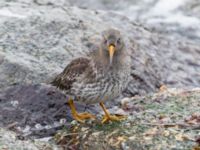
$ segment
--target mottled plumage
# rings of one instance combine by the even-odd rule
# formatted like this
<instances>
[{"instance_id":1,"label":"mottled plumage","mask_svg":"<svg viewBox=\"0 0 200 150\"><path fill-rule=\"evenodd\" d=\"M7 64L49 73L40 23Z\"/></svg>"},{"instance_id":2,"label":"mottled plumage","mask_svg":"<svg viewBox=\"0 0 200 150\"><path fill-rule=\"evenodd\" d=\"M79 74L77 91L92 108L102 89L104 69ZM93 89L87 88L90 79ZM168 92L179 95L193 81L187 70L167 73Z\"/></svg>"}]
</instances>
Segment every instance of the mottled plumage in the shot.
<instances>
[{"instance_id":1,"label":"mottled plumage","mask_svg":"<svg viewBox=\"0 0 200 150\"><path fill-rule=\"evenodd\" d=\"M88 57L83 58L83 57L72 60L67 66L62 73L57 76L52 82L52 85L56 86L62 90L63 90L69 95L73 96L78 101L84 103L89 104L107 101L115 98L120 95L125 88L129 80L130 68L130 58L127 51L125 44L121 35L119 31L114 29L110 29L103 32L103 37L101 42L98 47L92 50Z\"/></svg>"},{"instance_id":2,"label":"mottled plumage","mask_svg":"<svg viewBox=\"0 0 200 150\"><path fill-rule=\"evenodd\" d=\"M127 52L124 44L123 50L117 54L117 58L114 56L112 64L109 64L109 59L105 60L106 59L102 51L102 46L99 47L99 49L95 49L88 58L83 58L83 57L72 60L62 73L57 76L52 83L54 85L63 90L68 94L79 98L76 99L84 103L96 103L102 101L110 100L118 96L122 91L126 87L129 75L130 68L129 65L129 56L127 56ZM105 33L110 34L111 38L117 36L121 39L121 35L115 30L110 30ZM105 41L104 37L103 42ZM108 36L110 35L103 35ZM109 54L104 54L107 55Z\"/></svg>"},{"instance_id":3,"label":"mottled plumage","mask_svg":"<svg viewBox=\"0 0 200 150\"><path fill-rule=\"evenodd\" d=\"M64 70L61 74L60 74L53 80L51 84L52 84L56 86L62 90L68 91L69 92L72 87L72 84L77 81L77 79L81 74L85 72L85 71L88 67L89 65L89 61L90 63L89 59L85 58L76 58L78 59L74 59Z\"/></svg>"}]
</instances>

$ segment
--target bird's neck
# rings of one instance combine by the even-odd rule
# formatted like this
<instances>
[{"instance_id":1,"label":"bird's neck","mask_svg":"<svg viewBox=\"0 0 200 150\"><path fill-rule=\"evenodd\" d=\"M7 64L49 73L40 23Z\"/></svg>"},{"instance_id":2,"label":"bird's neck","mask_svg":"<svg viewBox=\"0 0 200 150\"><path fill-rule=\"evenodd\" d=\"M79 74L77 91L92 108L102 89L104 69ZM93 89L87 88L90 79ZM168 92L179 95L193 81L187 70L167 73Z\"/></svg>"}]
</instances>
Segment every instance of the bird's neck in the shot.
<instances>
[{"instance_id":1,"label":"bird's neck","mask_svg":"<svg viewBox=\"0 0 200 150\"><path fill-rule=\"evenodd\" d=\"M107 71L111 71L115 72L117 71L121 71L121 68L128 67L126 62L128 59L127 60L127 55L124 53L123 52L119 54L114 55L112 63L110 65L110 61L108 56L104 56L107 55L101 52L103 51L96 51L96 53L92 56L93 58L93 62L94 60L95 65L98 68L103 69L101 70L105 72Z\"/></svg>"}]
</instances>

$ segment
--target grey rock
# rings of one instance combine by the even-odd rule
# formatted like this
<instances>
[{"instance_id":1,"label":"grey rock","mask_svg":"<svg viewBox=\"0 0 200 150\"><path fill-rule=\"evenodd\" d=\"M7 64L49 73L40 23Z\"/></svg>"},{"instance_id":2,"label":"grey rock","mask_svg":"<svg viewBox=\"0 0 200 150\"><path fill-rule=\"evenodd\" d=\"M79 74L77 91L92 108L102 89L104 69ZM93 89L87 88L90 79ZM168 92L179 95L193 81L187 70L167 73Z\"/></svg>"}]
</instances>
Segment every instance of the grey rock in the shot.
<instances>
[{"instance_id":1,"label":"grey rock","mask_svg":"<svg viewBox=\"0 0 200 150\"><path fill-rule=\"evenodd\" d=\"M64 127L70 127L70 123L72 120L71 113L67 103L68 97L64 94L54 87L43 84L29 84L25 85L17 85L5 90L0 92L0 127L5 127L20 134L23 137L30 137L39 138L53 136L56 132ZM76 108L78 112L82 112L86 111L94 114L95 115L99 115L102 111L99 106L93 105L88 106L83 104L76 103ZM109 111L113 114L112 110Z\"/></svg>"},{"instance_id":2,"label":"grey rock","mask_svg":"<svg viewBox=\"0 0 200 150\"><path fill-rule=\"evenodd\" d=\"M162 80L157 72L159 66L149 54L155 50L146 48L144 44L148 44L144 36L149 36L152 34L143 28L132 24L128 18L113 13L99 12L79 9L79 8L66 6L62 7L54 4L48 5L47 4L34 6L34 5L7 2L5 6L2 6L2 10L10 12L9 16L3 14L0 23L1 30L0 31L0 50L5 55L4 62L1 64L0 71L4 75L0 77L0 84L1 88L6 88L13 85L27 83L35 84L45 82L61 72L63 68L67 65L71 59L84 55L88 52L93 40L97 40L99 38L102 31L110 27L119 28L125 35L130 44L131 52L133 56L133 79L129 87L128 94L152 92L158 87L159 87ZM138 46L141 39L143 43L143 48ZM148 66L144 64L148 59Z\"/></svg>"},{"instance_id":3,"label":"grey rock","mask_svg":"<svg viewBox=\"0 0 200 150\"><path fill-rule=\"evenodd\" d=\"M190 86L198 86L200 81L199 77L197 73L200 69L199 54L199 43L197 39L192 41L180 36L165 36L169 34L160 33L159 29L153 30L150 25L148 28L134 22L123 16L112 12L108 12L92 10L86 10L75 7L69 7L67 1L57 2L52 0L23 2L25 1L21 0L14 2L0 2L1 10L10 13L0 13L2 17L0 24L1 28L0 33L0 51L5 56L4 60L1 64L0 71L2 75L0 78L0 85L2 89L16 84L27 83L35 84L50 81L56 74L60 73L65 66L69 63L71 59L84 55L89 51L92 41L98 41L102 31L110 27L115 27L122 31L129 42L129 46L131 50L132 60L132 80L124 94L127 95L143 94L155 91L163 83L169 86L175 86L179 87Z\"/></svg>"},{"instance_id":4,"label":"grey rock","mask_svg":"<svg viewBox=\"0 0 200 150\"><path fill-rule=\"evenodd\" d=\"M128 17L130 20L135 21L146 26L155 32L156 31L167 36L175 36L183 38L184 37L188 39L193 41L198 39L199 42L200 34L200 30L199 23L200 25L199 14L199 7L200 5L198 0L183 1L179 0L172 3L167 0L139 0L141 1L133 0L119 0L116 4L114 0L105 1L105 0L94 1L92 0L67 0L70 5L76 6L82 8L94 10L98 10L111 11Z\"/></svg>"},{"instance_id":5,"label":"grey rock","mask_svg":"<svg viewBox=\"0 0 200 150\"><path fill-rule=\"evenodd\" d=\"M20 140L20 139L16 133L6 130L2 128L0 128L0 148L1 150L5 149L9 149L18 150L16 149L23 150L33 150L46 149L61 150L61 148L60 148L54 144L53 144L49 142L43 141L38 141L24 140Z\"/></svg>"}]
</instances>

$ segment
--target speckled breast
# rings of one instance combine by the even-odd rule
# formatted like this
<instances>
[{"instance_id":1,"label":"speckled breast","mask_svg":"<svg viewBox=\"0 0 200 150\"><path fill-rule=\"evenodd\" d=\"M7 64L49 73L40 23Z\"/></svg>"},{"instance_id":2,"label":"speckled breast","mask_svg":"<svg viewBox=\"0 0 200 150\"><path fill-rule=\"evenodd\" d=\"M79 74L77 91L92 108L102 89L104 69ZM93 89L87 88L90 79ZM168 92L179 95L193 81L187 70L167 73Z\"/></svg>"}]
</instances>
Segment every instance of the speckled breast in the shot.
<instances>
[{"instance_id":1,"label":"speckled breast","mask_svg":"<svg viewBox=\"0 0 200 150\"><path fill-rule=\"evenodd\" d=\"M77 96L78 97L78 101L83 103L90 104L97 103L103 101L108 101L113 99L120 95L126 86L128 82L129 73L124 70L124 72L122 73L111 72L102 74L99 74L96 78L95 82L89 83L88 83L85 81L80 82L74 85L73 94Z\"/></svg>"}]
</instances>

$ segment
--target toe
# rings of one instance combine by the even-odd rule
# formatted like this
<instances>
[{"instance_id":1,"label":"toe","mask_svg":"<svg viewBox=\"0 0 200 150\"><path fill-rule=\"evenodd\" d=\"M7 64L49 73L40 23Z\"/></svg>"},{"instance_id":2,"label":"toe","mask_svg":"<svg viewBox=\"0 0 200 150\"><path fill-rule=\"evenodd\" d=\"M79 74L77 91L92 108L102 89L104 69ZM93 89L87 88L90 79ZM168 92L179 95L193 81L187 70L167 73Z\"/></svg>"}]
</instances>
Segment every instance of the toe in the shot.
<instances>
[{"instance_id":1,"label":"toe","mask_svg":"<svg viewBox=\"0 0 200 150\"><path fill-rule=\"evenodd\" d=\"M82 123L84 123L84 120L77 115L73 115L73 118L79 122Z\"/></svg>"},{"instance_id":2,"label":"toe","mask_svg":"<svg viewBox=\"0 0 200 150\"><path fill-rule=\"evenodd\" d=\"M85 113L82 113L78 114L79 118L84 119L93 119L97 118L93 115L89 113L83 112Z\"/></svg>"},{"instance_id":3,"label":"toe","mask_svg":"<svg viewBox=\"0 0 200 150\"><path fill-rule=\"evenodd\" d=\"M112 115L106 116L107 115L103 116L103 118L101 122L104 123L111 121L120 121L126 118L127 118L127 116L119 115Z\"/></svg>"}]
</instances>

